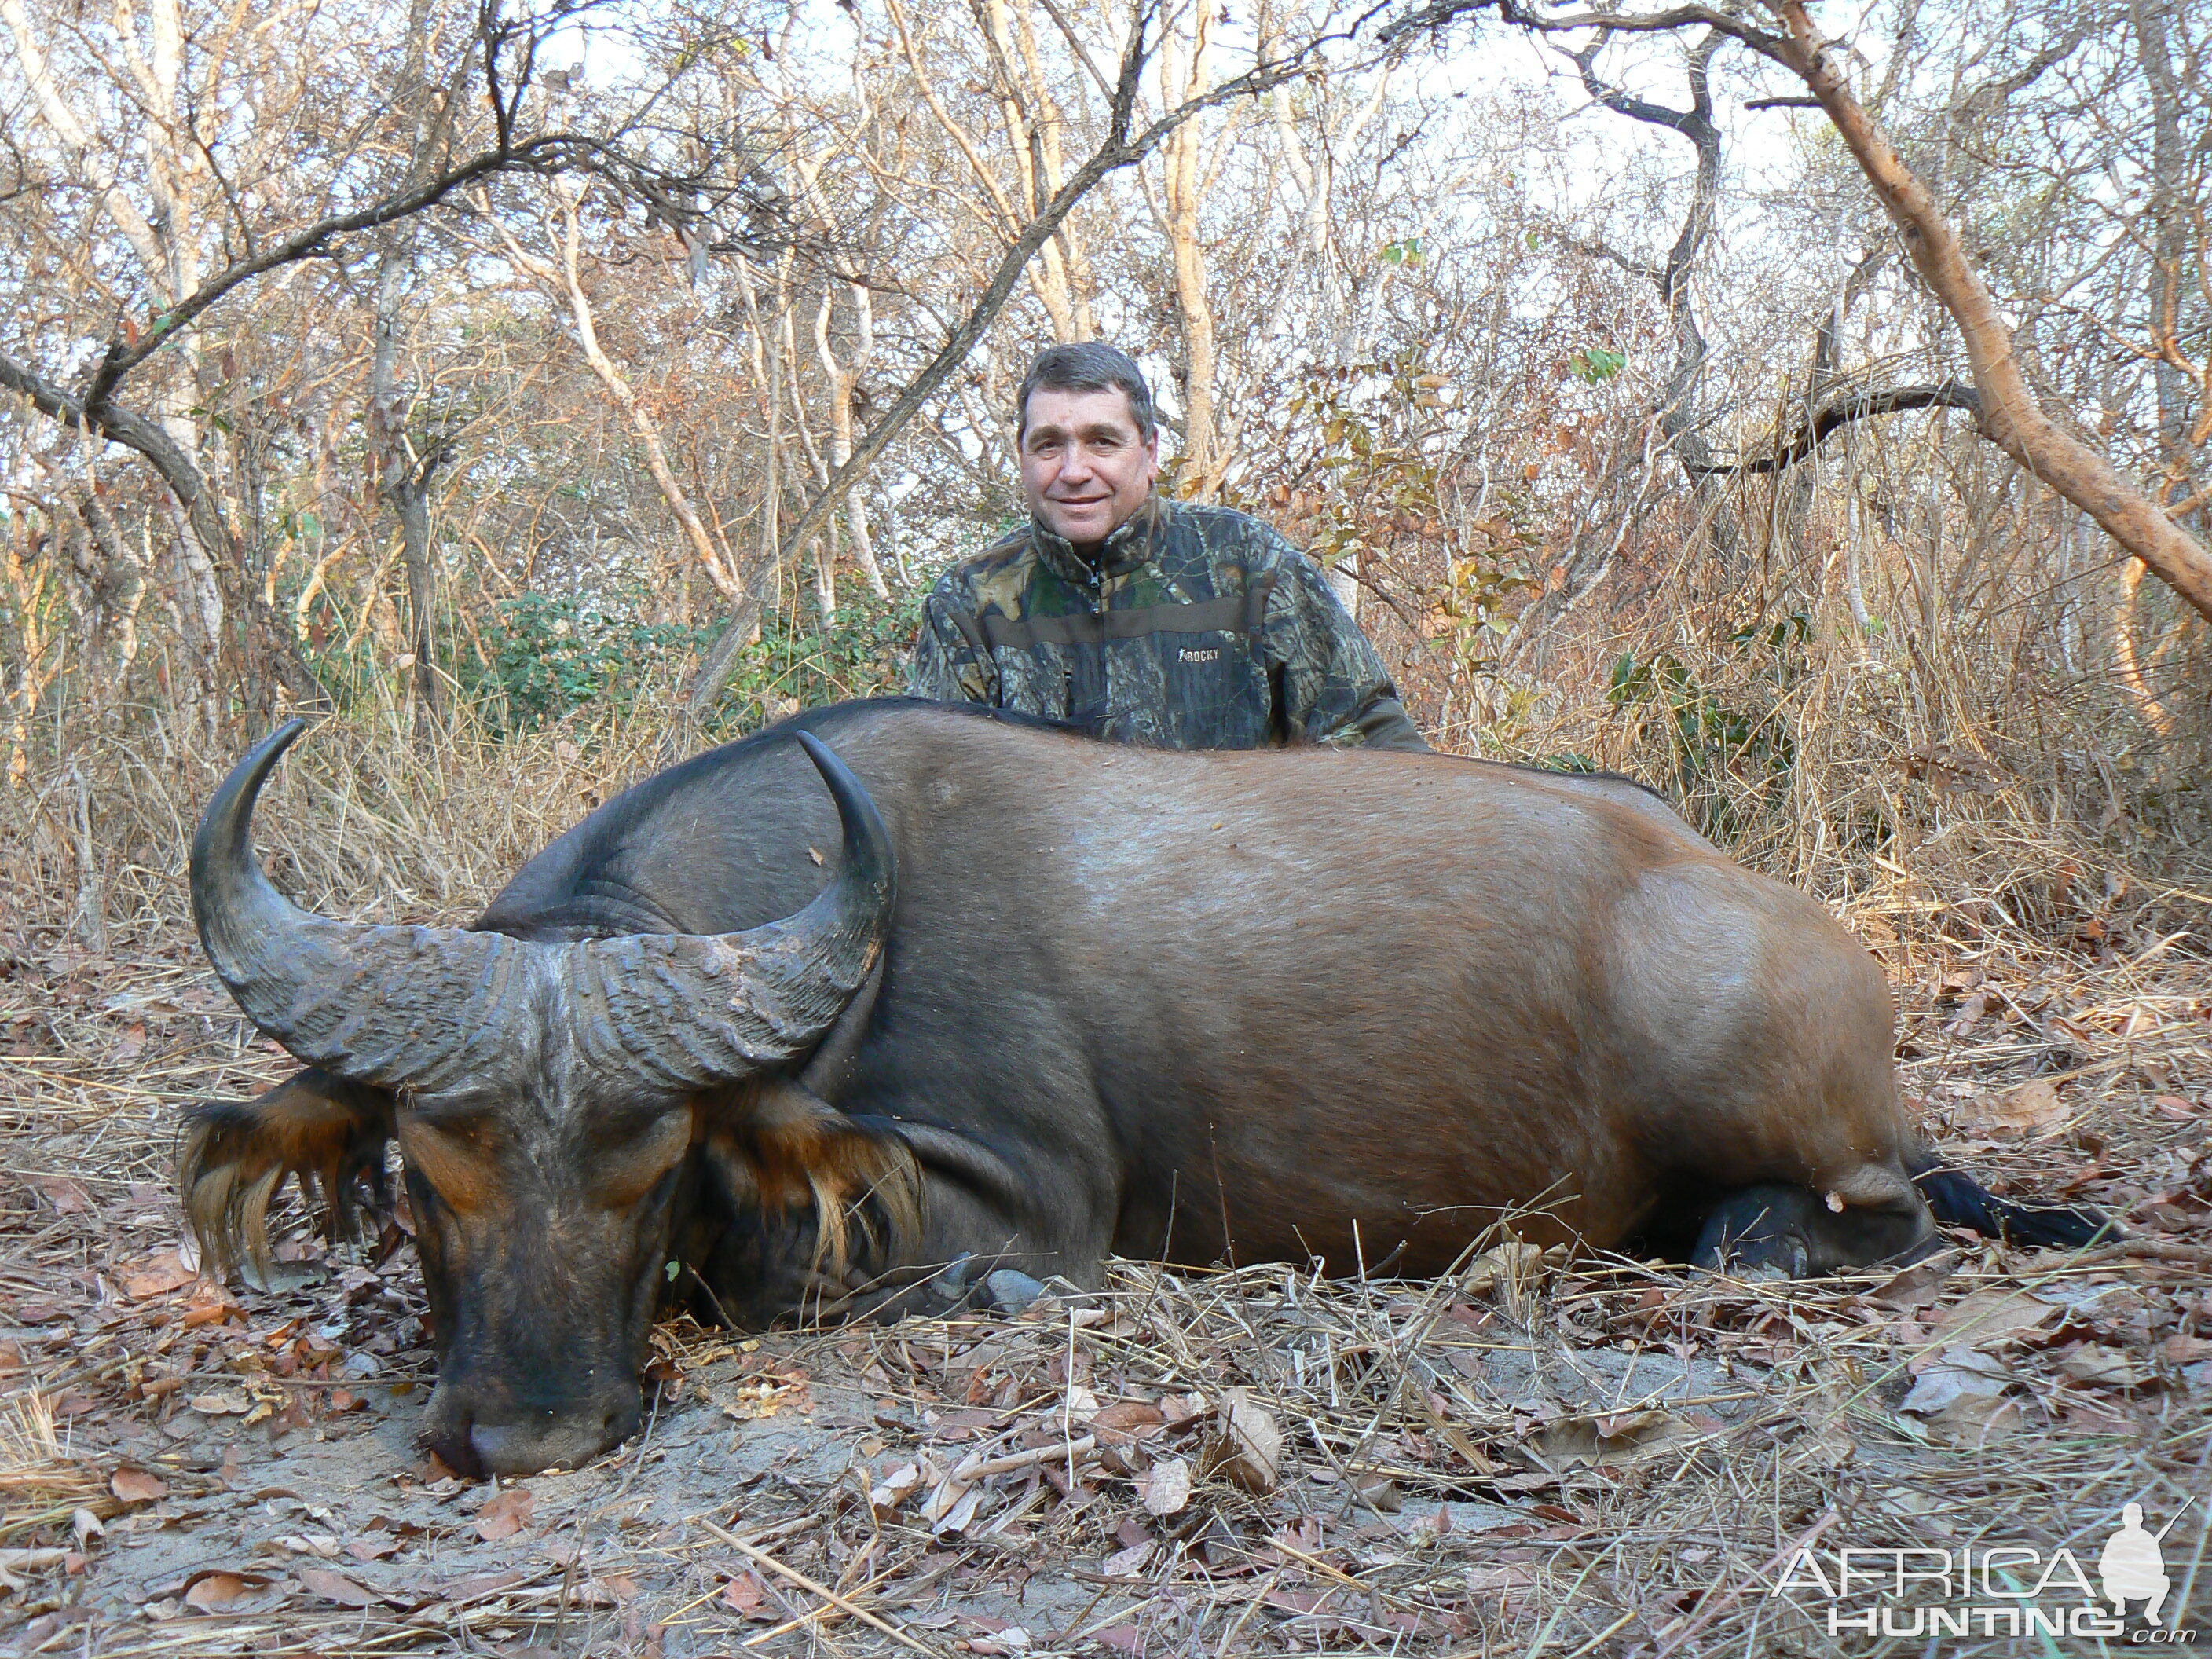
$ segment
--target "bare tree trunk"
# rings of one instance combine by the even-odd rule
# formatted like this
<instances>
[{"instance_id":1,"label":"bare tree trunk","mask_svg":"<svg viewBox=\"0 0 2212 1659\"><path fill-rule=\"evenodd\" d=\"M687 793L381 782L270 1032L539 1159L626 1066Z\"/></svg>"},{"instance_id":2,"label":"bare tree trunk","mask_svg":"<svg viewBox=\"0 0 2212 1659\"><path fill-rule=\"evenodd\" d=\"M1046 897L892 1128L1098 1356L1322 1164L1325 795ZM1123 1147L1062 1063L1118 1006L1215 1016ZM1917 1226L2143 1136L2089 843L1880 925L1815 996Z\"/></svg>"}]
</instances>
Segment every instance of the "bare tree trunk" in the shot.
<instances>
[{"instance_id":1,"label":"bare tree trunk","mask_svg":"<svg viewBox=\"0 0 2212 1659\"><path fill-rule=\"evenodd\" d=\"M1027 115L1017 94L1002 0L984 0L979 14L993 63L1000 110L1017 176L1011 190L986 158L975 135L962 125L945 103L901 0L886 0L887 9L899 39L902 52L935 120L958 150L988 199L1003 234L1013 238L1021 227L1041 216L1065 184L1049 184L1032 158L1045 147L1047 134ZM1063 216L1040 241L1035 264L1025 263L1023 275L1048 313L1056 342L1066 343L1091 337L1088 301L1079 306L1069 282L1066 251L1073 240Z\"/></svg>"},{"instance_id":2,"label":"bare tree trunk","mask_svg":"<svg viewBox=\"0 0 2212 1659\"><path fill-rule=\"evenodd\" d=\"M550 226L559 258L558 268L523 249L501 230L502 242L515 262L554 289L568 308L578 341L589 367L624 414L640 440L651 477L678 524L696 562L725 599L741 599L744 587L678 481L668 460L657 421L601 346L591 304L582 285L579 265L580 235L577 193L560 191L559 226Z\"/></svg>"},{"instance_id":3,"label":"bare tree trunk","mask_svg":"<svg viewBox=\"0 0 2212 1659\"><path fill-rule=\"evenodd\" d=\"M1215 330L1200 223L1202 134L1194 120L1178 130L1161 146L1163 224L1172 252L1178 325L1183 344L1183 439L1181 471L1183 490L1191 500L1212 501L1218 477L1214 410L1217 374ZM1195 0L1187 56L1182 57L1164 42L1158 63L1162 106L1168 109L1201 95L1206 91L1212 8L1203 0Z\"/></svg>"},{"instance_id":4,"label":"bare tree trunk","mask_svg":"<svg viewBox=\"0 0 2212 1659\"><path fill-rule=\"evenodd\" d=\"M2145 725L2161 737L2171 737L2176 730L2175 721L2147 681L2139 660L2136 640L2141 586L2145 566L2140 560L2128 561L2122 569L2121 594L2114 607L2112 621L2116 674L2127 697Z\"/></svg>"},{"instance_id":5,"label":"bare tree trunk","mask_svg":"<svg viewBox=\"0 0 2212 1659\"><path fill-rule=\"evenodd\" d=\"M1658 402L1662 431L1692 476L1702 483L1711 470L1711 453L1697 426L1697 393L1708 352L1690 292L1691 279L1716 221L1722 159L1720 131L1713 121L1710 83L1711 60L1728 36L1711 30L1687 49L1687 109L1656 105L1607 84L1595 74L1595 58L1611 38L1603 28L1572 58L1589 96L1619 115L1673 131L1692 144L1696 158L1689 208L1662 266L1654 269L1615 259L1652 280L1668 314L1675 344L1674 362Z\"/></svg>"},{"instance_id":6,"label":"bare tree trunk","mask_svg":"<svg viewBox=\"0 0 2212 1659\"><path fill-rule=\"evenodd\" d=\"M419 746L428 749L445 718L442 684L435 663L436 586L428 503L432 478L445 453L442 450L398 474L386 487L396 509L401 532L403 567L409 594L408 643L415 696L415 734Z\"/></svg>"},{"instance_id":7,"label":"bare tree trunk","mask_svg":"<svg viewBox=\"0 0 2212 1659\"><path fill-rule=\"evenodd\" d=\"M874 343L872 301L866 288L855 283L848 287L855 313L856 346L848 359L841 362L830 346L830 331L835 291L824 295L817 315L815 335L817 353L830 385L831 437L830 453L832 474L851 459L860 380L872 359ZM876 598L887 600L890 596L874 554L865 495L857 489L848 496L846 516L851 532L855 560Z\"/></svg>"},{"instance_id":8,"label":"bare tree trunk","mask_svg":"<svg viewBox=\"0 0 2212 1659\"><path fill-rule=\"evenodd\" d=\"M2181 195L2188 151L2181 129L2180 100L2167 40L2166 0L2132 0L2130 7L2140 61L2151 94L2152 133L2151 198L2148 206L2152 235L2148 296L2151 343L2158 355L2151 365L2157 404L2157 430L2164 476L2159 493L2162 501L2178 501L2194 494L2193 450L2188 411L2187 377L2178 362L2181 296L2185 276L2188 211Z\"/></svg>"},{"instance_id":9,"label":"bare tree trunk","mask_svg":"<svg viewBox=\"0 0 2212 1659\"><path fill-rule=\"evenodd\" d=\"M398 368L404 335L404 276L409 260L398 233L387 231L379 262L368 428L380 481L378 490L393 508L400 536L403 570L408 590L407 653L411 677L416 743L427 750L443 719L443 697L434 653L435 598L428 499L433 477L447 456L442 445L420 454L407 434L408 399L400 387Z\"/></svg>"}]
</instances>

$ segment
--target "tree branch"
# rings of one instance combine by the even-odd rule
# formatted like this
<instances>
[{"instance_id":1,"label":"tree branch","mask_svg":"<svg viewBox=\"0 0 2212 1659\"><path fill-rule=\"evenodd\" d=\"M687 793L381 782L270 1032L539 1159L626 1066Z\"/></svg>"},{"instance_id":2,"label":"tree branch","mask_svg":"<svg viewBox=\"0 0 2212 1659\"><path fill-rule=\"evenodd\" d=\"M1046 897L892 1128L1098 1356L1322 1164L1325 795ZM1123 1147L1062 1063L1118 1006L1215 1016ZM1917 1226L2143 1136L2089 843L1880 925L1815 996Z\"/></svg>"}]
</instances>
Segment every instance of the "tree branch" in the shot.
<instances>
[{"instance_id":1,"label":"tree branch","mask_svg":"<svg viewBox=\"0 0 2212 1659\"><path fill-rule=\"evenodd\" d=\"M259 593L241 568L237 539L213 489L185 450L158 423L109 403L94 409L5 355L0 353L0 387L25 397L37 410L64 424L112 441L145 457L177 499L200 546L214 568L228 608L244 620L261 654L297 703L319 701L323 693L287 635L275 629Z\"/></svg>"},{"instance_id":2,"label":"tree branch","mask_svg":"<svg viewBox=\"0 0 2212 1659\"><path fill-rule=\"evenodd\" d=\"M1930 407L1958 408L1979 415L1981 400L1972 388L1954 380L1931 386L1863 391L1826 404L1770 455L1727 463L1695 465L1685 463L1685 471L1703 475L1764 474L1782 471L1812 456L1827 436L1844 426L1863 419Z\"/></svg>"},{"instance_id":3,"label":"tree branch","mask_svg":"<svg viewBox=\"0 0 2212 1659\"><path fill-rule=\"evenodd\" d=\"M97 410L112 397L123 377L167 343L213 305L245 283L275 269L319 255L334 239L398 222L435 204L461 188L498 172L513 171L556 172L577 165L580 155L605 148L597 140L566 133L544 135L512 149L498 146L414 186L352 212L328 216L264 247L258 253L233 264L174 306L163 311L132 344L120 335L111 341L87 388L83 405Z\"/></svg>"},{"instance_id":4,"label":"tree branch","mask_svg":"<svg viewBox=\"0 0 2212 1659\"><path fill-rule=\"evenodd\" d=\"M188 511L194 510L207 492L204 477L179 446L155 422L111 404L93 410L82 401L5 355L0 353L0 386L25 397L38 410L70 427L102 436L137 453L149 460ZM218 554L228 548L227 529Z\"/></svg>"}]
</instances>

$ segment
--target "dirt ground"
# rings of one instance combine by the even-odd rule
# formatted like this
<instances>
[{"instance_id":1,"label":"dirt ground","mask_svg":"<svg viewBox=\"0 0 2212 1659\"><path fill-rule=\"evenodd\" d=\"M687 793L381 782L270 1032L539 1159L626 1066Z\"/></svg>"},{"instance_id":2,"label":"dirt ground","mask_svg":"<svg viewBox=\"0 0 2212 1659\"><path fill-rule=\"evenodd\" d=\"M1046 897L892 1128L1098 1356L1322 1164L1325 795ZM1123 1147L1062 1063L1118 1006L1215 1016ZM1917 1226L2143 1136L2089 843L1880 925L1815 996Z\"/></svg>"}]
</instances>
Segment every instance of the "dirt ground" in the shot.
<instances>
[{"instance_id":1,"label":"dirt ground","mask_svg":"<svg viewBox=\"0 0 2212 1659\"><path fill-rule=\"evenodd\" d=\"M2164 1535L2171 1626L2212 1624L2212 969L2168 956L2133 967L1982 951L1899 975L1907 1084L1936 1140L2000 1190L2099 1205L2126 1220L2130 1241L2073 1255L2020 1254L1962 1234L1939 1261L1908 1273L1801 1285L1737 1280L1628 1261L1565 1262L1506 1244L1442 1283L1328 1280L1281 1265L1182 1277L1131 1264L1104 1296L1048 1297L1024 1315L739 1337L678 1323L656 1333L658 1399L641 1437L583 1470L488 1486L454 1480L412 1443L430 1376L416 1275L403 1237L331 1250L296 1225L272 1284L216 1285L197 1276L169 1179L179 1113L194 1098L254 1091L283 1069L184 944L120 961L35 940L9 952L0 1004L0 1655L301 1654L1199 1654L1319 1652L1610 1654L2098 1651L2106 1638L1966 1635L1829 1633L1832 1606L1856 1615L1879 1599L1826 1601L1792 1562L1845 1548L2071 1550L2089 1572L2129 1501Z\"/></svg>"}]
</instances>

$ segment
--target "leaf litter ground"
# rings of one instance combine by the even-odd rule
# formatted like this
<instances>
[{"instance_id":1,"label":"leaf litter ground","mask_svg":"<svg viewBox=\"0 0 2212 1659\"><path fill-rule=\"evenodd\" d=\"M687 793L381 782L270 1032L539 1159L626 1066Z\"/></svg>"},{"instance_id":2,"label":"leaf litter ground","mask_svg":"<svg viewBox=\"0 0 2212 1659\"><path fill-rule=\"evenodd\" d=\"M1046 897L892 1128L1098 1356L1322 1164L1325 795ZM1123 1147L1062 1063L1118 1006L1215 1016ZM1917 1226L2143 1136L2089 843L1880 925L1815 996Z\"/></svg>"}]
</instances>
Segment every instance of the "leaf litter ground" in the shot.
<instances>
[{"instance_id":1,"label":"leaf litter ground","mask_svg":"<svg viewBox=\"0 0 2212 1659\"><path fill-rule=\"evenodd\" d=\"M2197 1495L2165 1544L2185 1623L2212 1605L2212 967L2184 960L2086 970L2077 957L1954 956L1900 982L1907 1086L1936 1143L2005 1193L2099 1204L2127 1220L2129 1243L2076 1254L2021 1254L1961 1234L1938 1261L1905 1272L1792 1285L1494 1247L1442 1282L1331 1278L1280 1264L1184 1273L1123 1263L1104 1294L1048 1296L1024 1314L738 1336L677 1322L657 1330L647 1431L588 1468L491 1486L454 1480L411 1441L432 1371L409 1252L323 1245L295 1224L271 1284L208 1284L181 1237L168 1164L185 1104L263 1087L284 1067L184 947L118 960L61 947L13 961L0 1000L0 1654L996 1654L1920 1652L1923 1640L1830 1637L1819 1613L1770 1594L1797 1547L2014 1545L2093 1558L2130 1500L2161 1526ZM1955 1643L1946 1652L2013 1651L2002 1636Z\"/></svg>"}]
</instances>

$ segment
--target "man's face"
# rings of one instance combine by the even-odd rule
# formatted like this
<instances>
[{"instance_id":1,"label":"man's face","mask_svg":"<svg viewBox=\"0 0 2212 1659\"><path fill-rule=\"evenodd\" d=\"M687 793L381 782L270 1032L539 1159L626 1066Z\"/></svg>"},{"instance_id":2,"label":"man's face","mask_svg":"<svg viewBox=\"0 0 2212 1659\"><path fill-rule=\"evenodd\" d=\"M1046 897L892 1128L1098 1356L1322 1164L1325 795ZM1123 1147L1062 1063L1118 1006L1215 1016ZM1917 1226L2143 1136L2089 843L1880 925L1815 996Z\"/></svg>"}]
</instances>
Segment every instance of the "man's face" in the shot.
<instances>
[{"instance_id":1,"label":"man's face","mask_svg":"<svg viewBox=\"0 0 2212 1659\"><path fill-rule=\"evenodd\" d=\"M1039 386L1029 397L1020 458L1024 488L1032 512L1047 527L1079 547L1095 547L1134 513L1148 496L1158 471L1158 434L1141 440L1126 392L1119 389L1073 391Z\"/></svg>"}]
</instances>

